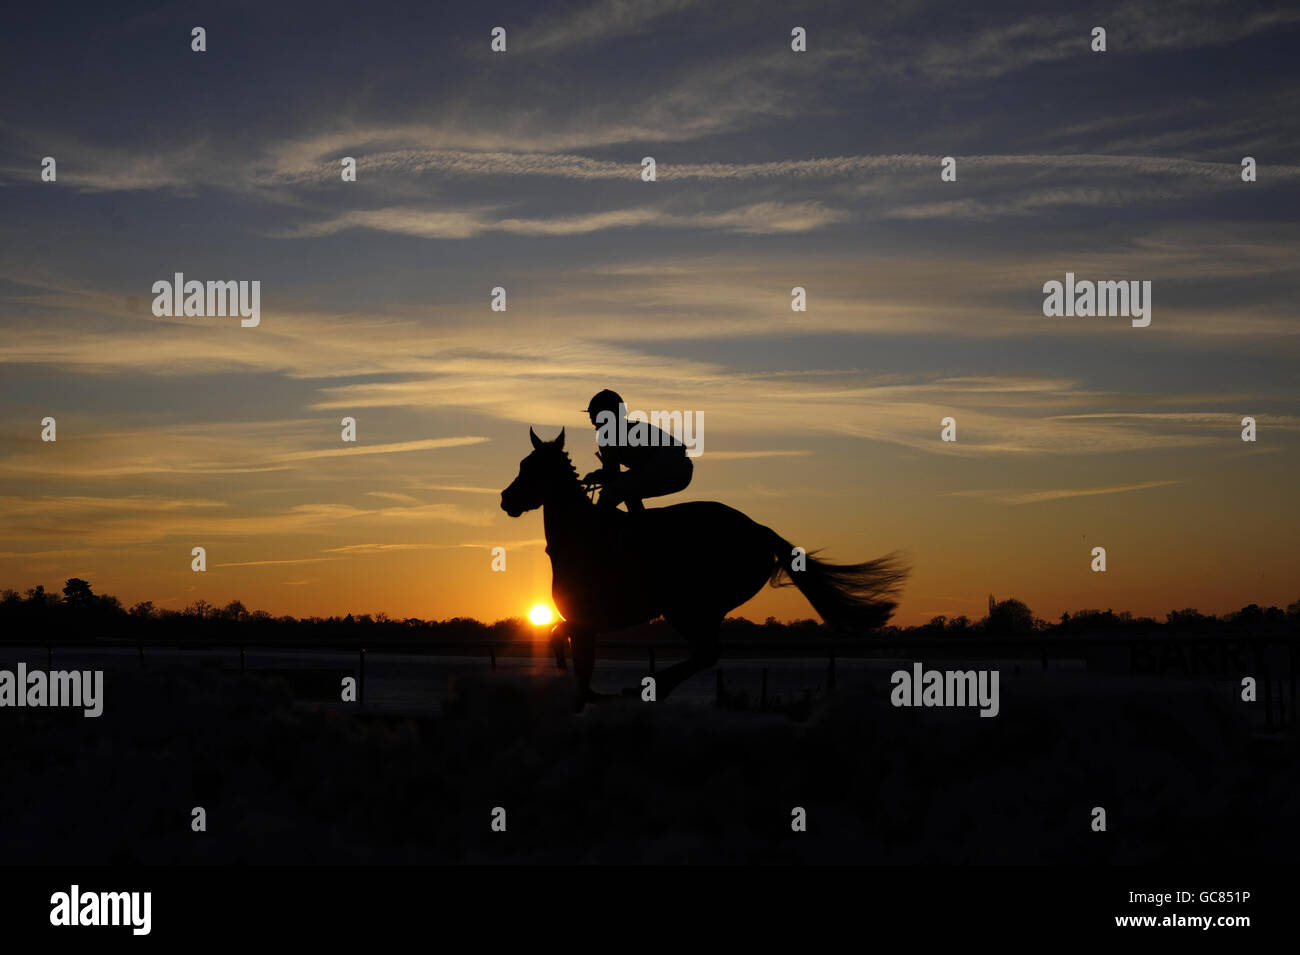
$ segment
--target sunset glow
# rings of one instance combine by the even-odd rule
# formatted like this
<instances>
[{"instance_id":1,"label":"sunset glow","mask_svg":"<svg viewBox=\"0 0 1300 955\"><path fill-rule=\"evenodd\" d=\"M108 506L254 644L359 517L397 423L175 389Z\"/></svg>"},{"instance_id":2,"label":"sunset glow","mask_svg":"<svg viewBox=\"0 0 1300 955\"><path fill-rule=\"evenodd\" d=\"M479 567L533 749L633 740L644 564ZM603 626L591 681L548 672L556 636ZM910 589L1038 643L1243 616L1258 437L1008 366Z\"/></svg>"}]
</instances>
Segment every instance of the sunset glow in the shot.
<instances>
[{"instance_id":1,"label":"sunset glow","mask_svg":"<svg viewBox=\"0 0 1300 955\"><path fill-rule=\"evenodd\" d=\"M691 412L708 430L689 485L649 504L720 501L830 560L855 562L900 549L915 568L893 619L900 626L984 614L990 594L1021 598L1040 618L1107 606L1157 618L1190 605L1209 614L1296 601L1300 413L1296 409L1297 189L1294 145L1268 97L1287 58L1260 21L1223 15L1232 31L1189 34L1179 12L1143 26L1147 51L1180 59L1178 77L1148 90L1141 57L1093 54L1065 20L1003 25L1008 44L1051 28L1024 58L972 37L966 25L891 4L889 56L825 27L826 48L794 54L782 13L742 3L726 30L677 32L670 56L654 29L679 29L670 16L620 34L621 17L593 19L619 53L594 58L595 26L520 8L520 55L490 53L475 15L446 13L457 48L432 71L420 43L395 49L380 31L347 41L358 72L383 67L387 81L371 87L321 57L259 46L232 87L199 67L221 61L172 44L171 27L116 24L112 69L88 79L99 41L72 50L56 30L15 46L0 177L6 196L0 288L4 416L0 434L0 588L57 590L74 575L129 606L243 605L275 615L504 619L552 582L540 510L510 518L498 504L536 432L551 440L563 429L578 474L599 466L587 400L612 387L635 409ZM1144 325L1051 304L1043 289L1143 288ZM753 620L815 617L797 590L765 588L734 612ZM250 43L283 29L275 12L241 4L208 29ZM1063 121L1054 88L1024 78L1088 63L1088 95ZM1231 78L1198 65L1231 39L1256 73ZM126 121L105 122L82 98L91 82ZM997 127L934 116L939 101L956 116L998 116ZM293 76L292 106L262 92ZM1092 547L1106 547L1111 570L1094 573ZM642 157L658 159L658 181L642 181ZM1260 162L1258 182L1241 178L1248 153ZM53 151L58 178L43 181L41 160ZM206 548L206 571L192 569L194 547ZM148 84L168 87L166 116ZM164 48L183 59L152 66Z\"/></svg>"}]
</instances>

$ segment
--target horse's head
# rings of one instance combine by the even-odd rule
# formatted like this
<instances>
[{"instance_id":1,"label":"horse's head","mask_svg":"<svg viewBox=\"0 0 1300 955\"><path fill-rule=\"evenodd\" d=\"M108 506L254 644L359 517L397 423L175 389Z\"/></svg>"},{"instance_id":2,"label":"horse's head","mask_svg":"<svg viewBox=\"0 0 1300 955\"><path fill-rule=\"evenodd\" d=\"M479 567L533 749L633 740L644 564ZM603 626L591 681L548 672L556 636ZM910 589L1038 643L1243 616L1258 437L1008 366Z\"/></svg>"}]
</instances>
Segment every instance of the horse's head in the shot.
<instances>
[{"instance_id":1,"label":"horse's head","mask_svg":"<svg viewBox=\"0 0 1300 955\"><path fill-rule=\"evenodd\" d=\"M563 428L556 440L549 442L542 441L530 427L530 437L534 450L520 462L520 469L517 477L501 494L501 507L510 517L518 517L524 512L541 507L548 492L558 478L574 479L572 465L564 451L565 432Z\"/></svg>"}]
</instances>

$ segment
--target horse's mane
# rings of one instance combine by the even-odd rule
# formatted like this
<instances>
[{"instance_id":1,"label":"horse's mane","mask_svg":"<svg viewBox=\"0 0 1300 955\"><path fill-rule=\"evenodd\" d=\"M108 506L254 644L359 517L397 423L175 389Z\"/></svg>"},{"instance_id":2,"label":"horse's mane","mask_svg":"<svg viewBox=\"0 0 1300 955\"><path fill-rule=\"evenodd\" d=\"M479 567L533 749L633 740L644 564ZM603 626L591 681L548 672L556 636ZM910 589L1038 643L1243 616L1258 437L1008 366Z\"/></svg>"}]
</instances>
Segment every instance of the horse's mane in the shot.
<instances>
[{"instance_id":1,"label":"horse's mane","mask_svg":"<svg viewBox=\"0 0 1300 955\"><path fill-rule=\"evenodd\" d=\"M573 463L569 452L561 450L561 453L568 467L569 474L575 481L578 481L579 477L576 467Z\"/></svg>"}]
</instances>

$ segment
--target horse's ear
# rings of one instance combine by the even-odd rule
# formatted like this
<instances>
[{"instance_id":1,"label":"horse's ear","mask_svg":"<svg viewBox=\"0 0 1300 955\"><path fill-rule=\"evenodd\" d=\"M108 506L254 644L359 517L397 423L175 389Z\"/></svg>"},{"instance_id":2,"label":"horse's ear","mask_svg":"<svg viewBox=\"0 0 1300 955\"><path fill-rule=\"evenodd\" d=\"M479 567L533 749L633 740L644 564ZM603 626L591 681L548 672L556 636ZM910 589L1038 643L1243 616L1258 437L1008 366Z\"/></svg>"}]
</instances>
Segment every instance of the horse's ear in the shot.
<instances>
[{"instance_id":1,"label":"horse's ear","mask_svg":"<svg viewBox=\"0 0 1300 955\"><path fill-rule=\"evenodd\" d=\"M563 450L565 439L565 432L564 428L562 428L556 442L559 449Z\"/></svg>"},{"instance_id":2,"label":"horse's ear","mask_svg":"<svg viewBox=\"0 0 1300 955\"><path fill-rule=\"evenodd\" d=\"M531 443L534 449L540 449L542 445L542 442L535 433L531 426L529 431Z\"/></svg>"}]
</instances>

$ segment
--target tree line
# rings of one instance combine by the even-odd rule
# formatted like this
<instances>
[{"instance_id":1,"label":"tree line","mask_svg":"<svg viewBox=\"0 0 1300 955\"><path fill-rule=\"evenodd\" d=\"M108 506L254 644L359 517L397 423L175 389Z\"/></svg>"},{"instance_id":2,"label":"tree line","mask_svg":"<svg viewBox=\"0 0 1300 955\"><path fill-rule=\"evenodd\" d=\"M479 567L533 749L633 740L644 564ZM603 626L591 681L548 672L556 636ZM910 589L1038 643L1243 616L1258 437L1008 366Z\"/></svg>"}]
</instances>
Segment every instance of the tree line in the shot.
<instances>
[{"instance_id":1,"label":"tree line","mask_svg":"<svg viewBox=\"0 0 1300 955\"><path fill-rule=\"evenodd\" d=\"M151 600L139 602L127 609L115 596L94 593L90 582L76 577L67 580L60 595L38 585L21 593L12 589L0 590L0 632L8 643L106 640L198 642L345 642L363 639L454 643L536 641L540 630L520 616L488 623L470 618L427 620L415 617L393 618L384 613L321 617L274 616L262 610L250 610L237 599L221 607L200 599L179 610L156 607ZM1027 604L1015 598L999 600L990 595L987 614L979 618L937 616L920 626L887 626L879 632L885 636L945 636L1064 635L1114 631L1197 633L1300 633L1300 599L1283 608L1252 604L1225 615L1205 615L1192 608L1168 611L1163 621L1122 611L1088 609L1063 613L1055 623L1034 616ZM733 616L723 623L723 639L778 643L827 638L831 631L813 619L782 622L770 617L761 623ZM643 629L637 639L673 639L671 629L662 620Z\"/></svg>"}]
</instances>

